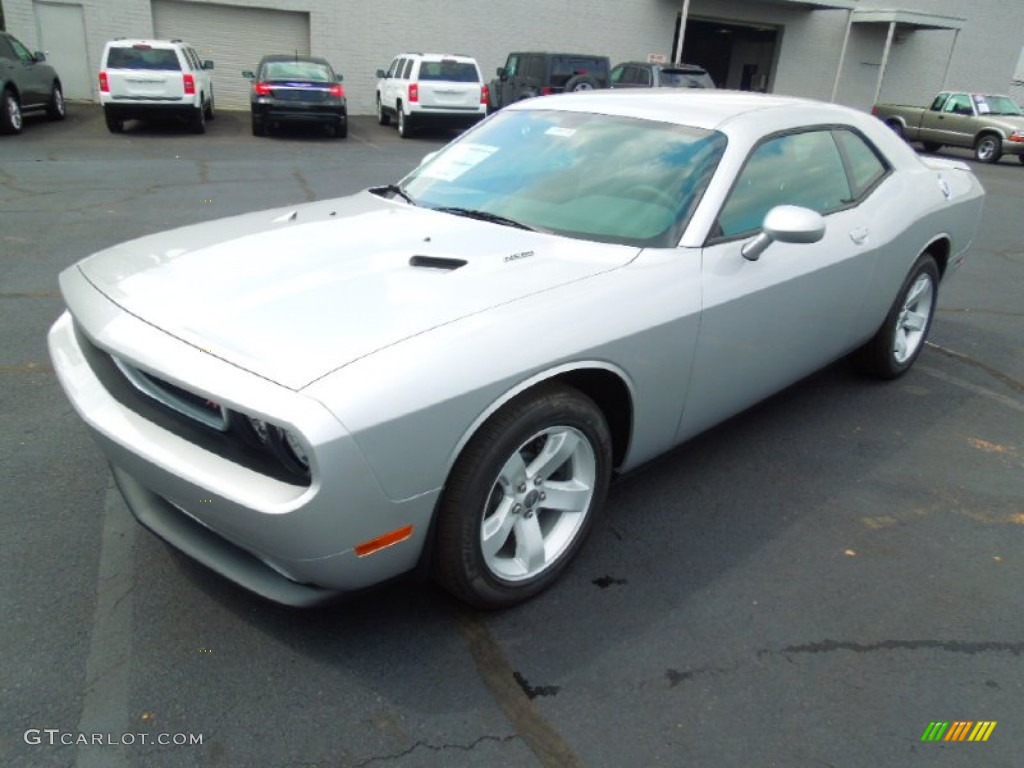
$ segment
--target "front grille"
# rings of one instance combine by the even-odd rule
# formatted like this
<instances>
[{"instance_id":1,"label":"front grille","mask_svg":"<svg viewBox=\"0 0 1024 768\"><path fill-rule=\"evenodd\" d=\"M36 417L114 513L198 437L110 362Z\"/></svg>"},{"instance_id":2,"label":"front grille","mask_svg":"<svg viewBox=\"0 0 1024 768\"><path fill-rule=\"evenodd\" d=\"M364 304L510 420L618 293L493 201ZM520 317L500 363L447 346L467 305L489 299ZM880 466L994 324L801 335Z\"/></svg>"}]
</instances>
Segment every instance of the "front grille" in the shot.
<instances>
[{"instance_id":1,"label":"front grille","mask_svg":"<svg viewBox=\"0 0 1024 768\"><path fill-rule=\"evenodd\" d=\"M225 433L229 427L229 413L224 407L210 400L183 389L134 367L112 355L114 363L134 387L145 395L171 409L204 425Z\"/></svg>"}]
</instances>

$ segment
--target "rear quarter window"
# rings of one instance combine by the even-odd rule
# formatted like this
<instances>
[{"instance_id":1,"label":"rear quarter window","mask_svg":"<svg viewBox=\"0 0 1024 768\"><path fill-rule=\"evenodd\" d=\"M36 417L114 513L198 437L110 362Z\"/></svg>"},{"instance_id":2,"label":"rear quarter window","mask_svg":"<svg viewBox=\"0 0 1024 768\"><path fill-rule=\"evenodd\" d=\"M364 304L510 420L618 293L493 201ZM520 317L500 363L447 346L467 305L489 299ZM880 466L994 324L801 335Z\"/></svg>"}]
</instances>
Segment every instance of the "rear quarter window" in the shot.
<instances>
[{"instance_id":1,"label":"rear quarter window","mask_svg":"<svg viewBox=\"0 0 1024 768\"><path fill-rule=\"evenodd\" d=\"M116 47L109 50L107 60L107 67L114 69L136 69L170 71L181 71L181 66L176 51L172 49L165 49L122 47Z\"/></svg>"}]
</instances>

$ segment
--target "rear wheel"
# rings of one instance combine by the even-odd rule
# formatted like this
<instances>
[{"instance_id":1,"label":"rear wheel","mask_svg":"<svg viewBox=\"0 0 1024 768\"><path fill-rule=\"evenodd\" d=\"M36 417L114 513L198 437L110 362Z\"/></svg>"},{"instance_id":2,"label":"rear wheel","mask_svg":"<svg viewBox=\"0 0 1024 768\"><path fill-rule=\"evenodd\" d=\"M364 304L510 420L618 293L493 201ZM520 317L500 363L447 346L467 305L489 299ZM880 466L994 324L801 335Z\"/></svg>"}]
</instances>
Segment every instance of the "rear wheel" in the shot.
<instances>
[{"instance_id":1,"label":"rear wheel","mask_svg":"<svg viewBox=\"0 0 1024 768\"><path fill-rule=\"evenodd\" d=\"M934 142L924 141L926 142L922 142L923 148L926 152L935 153L939 151L943 146L942 144Z\"/></svg>"},{"instance_id":2,"label":"rear wheel","mask_svg":"<svg viewBox=\"0 0 1024 768\"><path fill-rule=\"evenodd\" d=\"M109 132L116 134L124 132L124 120L116 117L106 110L104 114L107 128L108 128Z\"/></svg>"},{"instance_id":3,"label":"rear wheel","mask_svg":"<svg viewBox=\"0 0 1024 768\"><path fill-rule=\"evenodd\" d=\"M904 374L913 364L925 344L935 310L939 277L938 268L934 258L928 252L921 254L908 274L893 305L878 332L859 352L860 361L865 370L882 379L894 379Z\"/></svg>"},{"instance_id":4,"label":"rear wheel","mask_svg":"<svg viewBox=\"0 0 1024 768\"><path fill-rule=\"evenodd\" d=\"M256 115L251 115L251 125L252 135L260 137L264 136L266 132L264 124Z\"/></svg>"},{"instance_id":5,"label":"rear wheel","mask_svg":"<svg viewBox=\"0 0 1024 768\"><path fill-rule=\"evenodd\" d=\"M403 108L399 104L397 114L397 129L399 137L405 139L410 138L412 131L409 118L405 114Z\"/></svg>"},{"instance_id":6,"label":"rear wheel","mask_svg":"<svg viewBox=\"0 0 1024 768\"><path fill-rule=\"evenodd\" d=\"M19 100L16 94L10 89L5 89L0 100L0 133L15 134L22 132L23 122L23 118Z\"/></svg>"},{"instance_id":7,"label":"rear wheel","mask_svg":"<svg viewBox=\"0 0 1024 768\"><path fill-rule=\"evenodd\" d=\"M51 120L61 120L65 118L66 112L66 107L61 86L58 82L54 82L52 87L49 101L47 105L46 112L48 116Z\"/></svg>"},{"instance_id":8,"label":"rear wheel","mask_svg":"<svg viewBox=\"0 0 1024 768\"><path fill-rule=\"evenodd\" d=\"M993 163L998 162L1002 154L1001 138L993 134L985 134L977 139L974 149L975 158L980 162Z\"/></svg>"},{"instance_id":9,"label":"rear wheel","mask_svg":"<svg viewBox=\"0 0 1024 768\"><path fill-rule=\"evenodd\" d=\"M191 120L192 131L197 134L204 134L206 131L206 110L207 108L205 104L201 104L193 113Z\"/></svg>"},{"instance_id":10,"label":"rear wheel","mask_svg":"<svg viewBox=\"0 0 1024 768\"><path fill-rule=\"evenodd\" d=\"M470 441L451 471L438 512L435 576L444 587L468 603L481 608L497 608L514 605L537 594L555 582L581 548L605 499L611 470L611 437L605 418L595 403L576 389L560 385L548 385L514 399L490 418Z\"/></svg>"},{"instance_id":11,"label":"rear wheel","mask_svg":"<svg viewBox=\"0 0 1024 768\"><path fill-rule=\"evenodd\" d=\"M343 139L347 138L348 132L348 128L347 119L342 121L341 121L334 126L334 137L339 139Z\"/></svg>"}]
</instances>

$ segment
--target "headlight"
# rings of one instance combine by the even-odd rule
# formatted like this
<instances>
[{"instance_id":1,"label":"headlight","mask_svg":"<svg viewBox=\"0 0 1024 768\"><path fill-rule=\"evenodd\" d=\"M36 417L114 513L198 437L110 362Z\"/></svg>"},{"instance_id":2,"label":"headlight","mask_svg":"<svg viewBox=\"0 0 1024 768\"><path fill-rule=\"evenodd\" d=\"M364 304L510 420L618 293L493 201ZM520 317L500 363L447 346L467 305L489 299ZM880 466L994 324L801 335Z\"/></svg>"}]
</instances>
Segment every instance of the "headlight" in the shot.
<instances>
[{"instance_id":1,"label":"headlight","mask_svg":"<svg viewBox=\"0 0 1024 768\"><path fill-rule=\"evenodd\" d=\"M290 431L259 418L232 411L230 419L230 431L252 448L264 453L270 453L291 473L300 477L309 478L309 457L306 447L298 437Z\"/></svg>"},{"instance_id":2,"label":"headlight","mask_svg":"<svg viewBox=\"0 0 1024 768\"><path fill-rule=\"evenodd\" d=\"M309 463L308 456L304 448L297 438L290 431L277 427L271 427L269 434L270 447L281 462L293 473L307 477L309 473Z\"/></svg>"}]
</instances>

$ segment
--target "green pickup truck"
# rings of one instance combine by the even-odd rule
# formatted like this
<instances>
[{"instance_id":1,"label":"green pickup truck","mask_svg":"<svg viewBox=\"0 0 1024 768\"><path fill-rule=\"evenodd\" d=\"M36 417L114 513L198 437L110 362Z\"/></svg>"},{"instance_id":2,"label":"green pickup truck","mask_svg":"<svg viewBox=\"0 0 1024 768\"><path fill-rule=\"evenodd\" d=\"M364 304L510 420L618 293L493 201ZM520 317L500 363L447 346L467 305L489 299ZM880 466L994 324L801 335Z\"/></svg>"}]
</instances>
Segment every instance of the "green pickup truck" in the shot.
<instances>
[{"instance_id":1,"label":"green pickup truck","mask_svg":"<svg viewBox=\"0 0 1024 768\"><path fill-rule=\"evenodd\" d=\"M935 152L944 146L953 146L973 149L976 160L995 164L1004 155L1014 155L1024 164L1024 111L1008 96L953 91L939 93L928 108L884 104L874 105L872 113L907 141L920 141L927 152Z\"/></svg>"}]
</instances>

